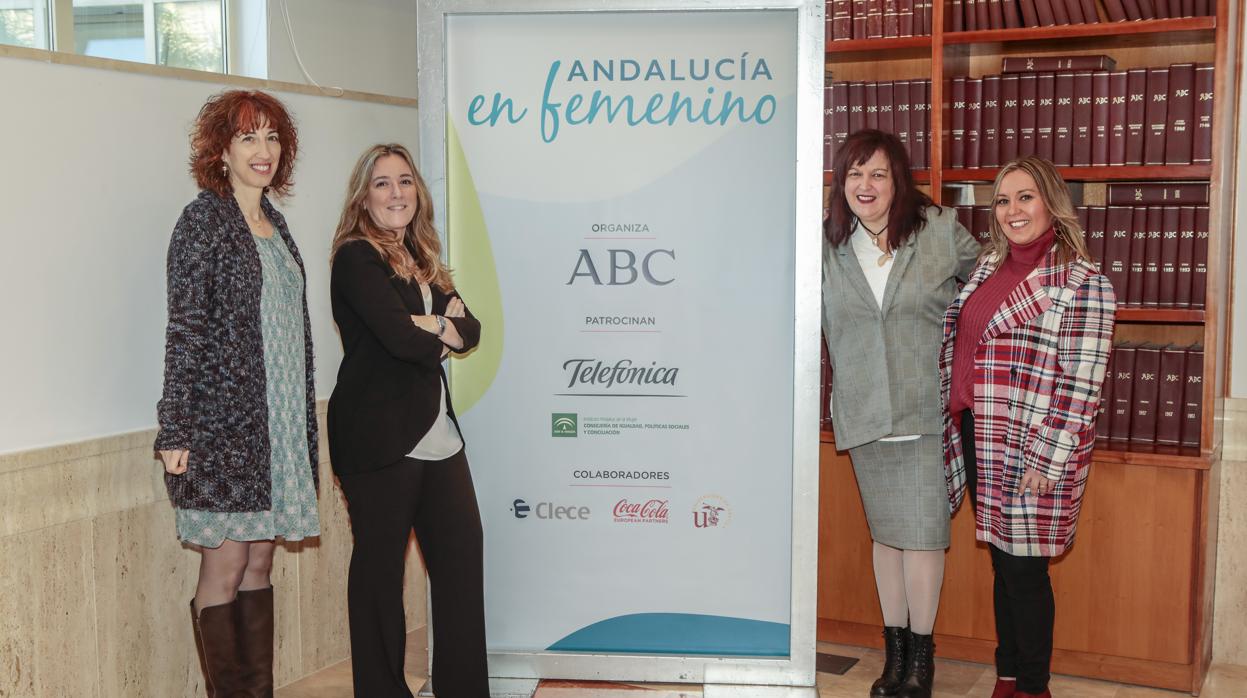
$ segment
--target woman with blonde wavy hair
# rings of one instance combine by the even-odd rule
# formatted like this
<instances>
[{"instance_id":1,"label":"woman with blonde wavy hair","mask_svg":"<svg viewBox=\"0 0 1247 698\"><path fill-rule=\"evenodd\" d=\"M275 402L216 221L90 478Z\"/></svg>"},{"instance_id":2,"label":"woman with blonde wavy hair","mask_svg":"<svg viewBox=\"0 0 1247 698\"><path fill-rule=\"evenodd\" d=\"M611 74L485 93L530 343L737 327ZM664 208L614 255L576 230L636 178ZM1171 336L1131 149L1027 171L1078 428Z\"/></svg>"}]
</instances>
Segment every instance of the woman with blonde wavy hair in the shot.
<instances>
[{"instance_id":1,"label":"woman with blonde wavy hair","mask_svg":"<svg viewBox=\"0 0 1247 698\"><path fill-rule=\"evenodd\" d=\"M346 497L355 541L348 577L348 601L355 696L411 698L404 674L405 622L402 595L405 551L410 532L416 534L429 578L434 648L432 678L439 698L484 698L488 696L484 617L482 529L473 483L441 362L448 352L469 352L479 341L480 326L454 288L451 272L440 259L441 247L433 221L432 198L407 149L397 144L373 145L358 161L349 180L346 200L332 246L331 304L345 350L328 410L328 439L333 468Z\"/></svg>"},{"instance_id":2,"label":"woman with blonde wavy hair","mask_svg":"<svg viewBox=\"0 0 1247 698\"><path fill-rule=\"evenodd\" d=\"M1050 560L1072 546L1095 438L1094 423L1111 346L1116 304L1112 287L1090 259L1067 188L1051 162L1032 156L1008 162L999 172L994 187L991 239L977 268L945 314L940 366L944 421L944 461L951 508L955 509L967 491L975 511L976 538L988 544L993 567L997 681L992 698L1048 697L1055 603L1048 569Z\"/></svg>"}]
</instances>

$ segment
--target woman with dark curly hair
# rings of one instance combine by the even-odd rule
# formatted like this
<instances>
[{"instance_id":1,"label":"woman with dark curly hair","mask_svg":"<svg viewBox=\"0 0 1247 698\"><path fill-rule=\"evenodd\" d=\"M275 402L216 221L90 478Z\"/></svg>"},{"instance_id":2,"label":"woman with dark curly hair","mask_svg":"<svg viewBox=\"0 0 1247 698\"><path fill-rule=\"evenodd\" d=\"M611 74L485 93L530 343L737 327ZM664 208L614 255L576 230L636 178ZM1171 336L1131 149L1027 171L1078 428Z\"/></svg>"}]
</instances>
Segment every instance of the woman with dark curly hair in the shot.
<instances>
[{"instance_id":1,"label":"woman with dark curly hair","mask_svg":"<svg viewBox=\"0 0 1247 698\"><path fill-rule=\"evenodd\" d=\"M270 572L277 537L292 541L319 535L317 432L311 338L302 261L282 215L271 204L265 194L288 195L299 141L291 117L281 102L263 92L226 91L204 104L192 129L190 167L202 192L185 208L173 232L167 259L168 314L163 395L158 405L159 432L154 445L166 469L166 484L175 508L178 538L203 552L191 611L209 696L273 696L273 594Z\"/></svg>"}]
</instances>

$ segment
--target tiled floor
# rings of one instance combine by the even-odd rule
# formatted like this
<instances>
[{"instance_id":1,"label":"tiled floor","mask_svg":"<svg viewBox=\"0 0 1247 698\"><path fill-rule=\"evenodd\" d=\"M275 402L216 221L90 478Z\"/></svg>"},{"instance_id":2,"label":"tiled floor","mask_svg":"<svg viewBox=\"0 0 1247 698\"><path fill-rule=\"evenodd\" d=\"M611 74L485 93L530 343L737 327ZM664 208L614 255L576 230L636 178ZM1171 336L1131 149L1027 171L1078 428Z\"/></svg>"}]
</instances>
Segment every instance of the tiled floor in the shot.
<instances>
[{"instance_id":1,"label":"tiled floor","mask_svg":"<svg viewBox=\"0 0 1247 698\"><path fill-rule=\"evenodd\" d=\"M703 694L698 687L671 685L643 685L600 684L546 680L542 682L533 698L639 698L642 691L645 698L698 698ZM861 659L843 676L818 674L819 698L862 698L868 695L870 685L882 669L882 653L876 650L820 643L818 651ZM989 697L995 674L989 666L941 659L937 665L936 697ZM1056 676L1051 683L1051 690L1056 698L1181 698L1182 693L1062 676ZM350 662L344 661L276 691L276 698L348 698L352 696ZM1214 666L1201 693L1202 698L1247 698L1247 667ZM425 632L422 627L409 635L406 667L410 686L414 693L423 683L426 675Z\"/></svg>"}]
</instances>

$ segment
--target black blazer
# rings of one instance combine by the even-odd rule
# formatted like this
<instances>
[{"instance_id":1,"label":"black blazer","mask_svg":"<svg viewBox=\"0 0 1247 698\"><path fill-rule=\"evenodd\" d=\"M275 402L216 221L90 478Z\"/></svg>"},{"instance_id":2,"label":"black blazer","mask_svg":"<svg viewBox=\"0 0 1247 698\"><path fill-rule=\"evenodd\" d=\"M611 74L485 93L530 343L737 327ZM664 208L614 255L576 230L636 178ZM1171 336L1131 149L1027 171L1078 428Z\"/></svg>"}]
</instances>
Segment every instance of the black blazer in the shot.
<instances>
[{"instance_id":1,"label":"black blazer","mask_svg":"<svg viewBox=\"0 0 1247 698\"><path fill-rule=\"evenodd\" d=\"M444 314L450 298L459 296L432 286L433 309L426 311L418 284L399 279L380 255L367 241L357 240L343 245L334 256L331 275L332 314L340 332L344 353L328 408L327 433L333 471L339 475L372 471L391 464L408 454L430 429L439 414L439 391L447 386L441 360L442 342L433 334L413 325L410 315ZM450 318L463 340L463 347L455 351L461 353L472 349L479 342L480 324L468 310L463 318ZM452 420L456 418L447 391L447 409Z\"/></svg>"}]
</instances>

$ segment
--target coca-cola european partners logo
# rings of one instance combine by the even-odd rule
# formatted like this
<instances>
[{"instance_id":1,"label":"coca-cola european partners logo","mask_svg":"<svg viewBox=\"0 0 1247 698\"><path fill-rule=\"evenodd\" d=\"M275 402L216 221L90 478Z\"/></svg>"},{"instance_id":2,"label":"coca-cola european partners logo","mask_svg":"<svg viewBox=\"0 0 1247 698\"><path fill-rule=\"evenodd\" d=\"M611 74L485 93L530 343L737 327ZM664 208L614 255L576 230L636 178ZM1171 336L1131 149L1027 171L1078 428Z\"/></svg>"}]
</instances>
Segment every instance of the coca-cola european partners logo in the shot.
<instances>
[{"instance_id":1,"label":"coca-cola european partners logo","mask_svg":"<svg viewBox=\"0 0 1247 698\"><path fill-rule=\"evenodd\" d=\"M652 499L642 502L633 502L625 498L617 502L613 509L614 521L618 523L653 523L664 524L668 523L668 500Z\"/></svg>"}]
</instances>

